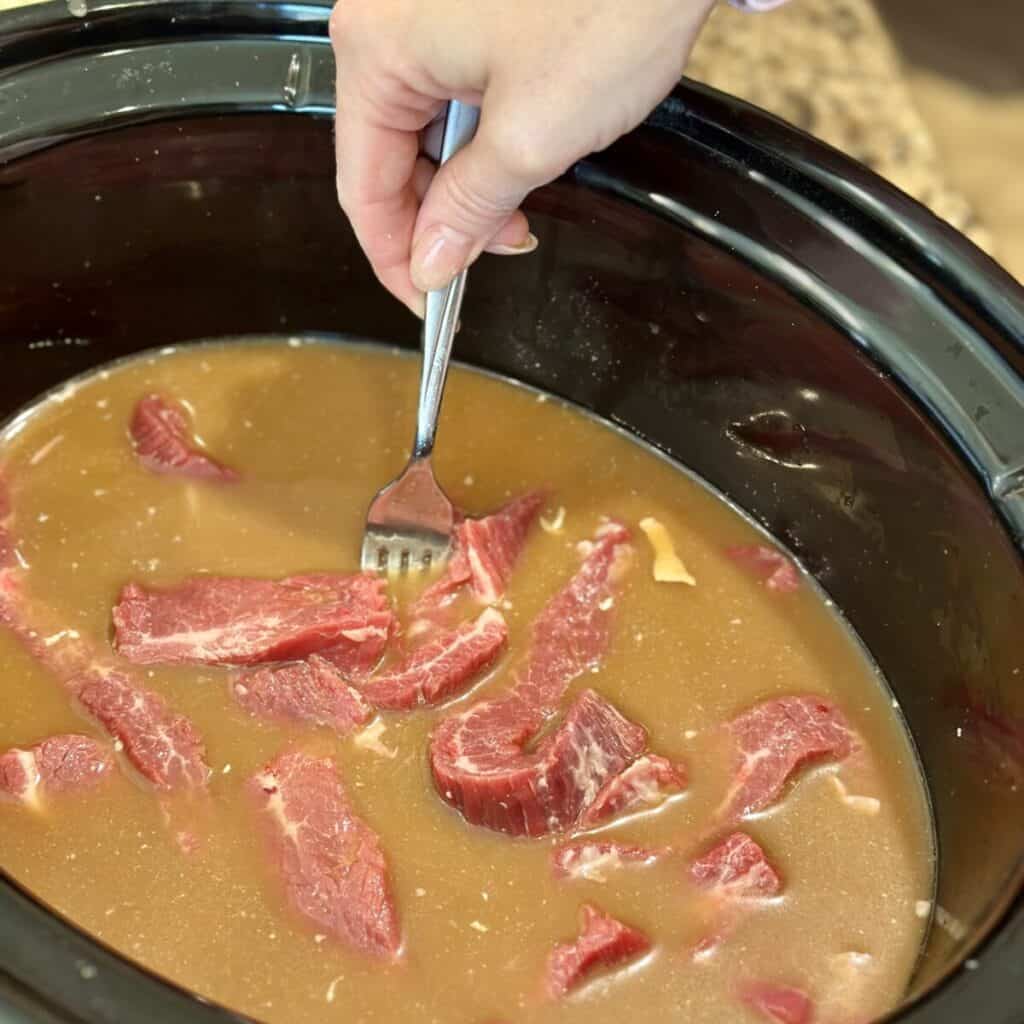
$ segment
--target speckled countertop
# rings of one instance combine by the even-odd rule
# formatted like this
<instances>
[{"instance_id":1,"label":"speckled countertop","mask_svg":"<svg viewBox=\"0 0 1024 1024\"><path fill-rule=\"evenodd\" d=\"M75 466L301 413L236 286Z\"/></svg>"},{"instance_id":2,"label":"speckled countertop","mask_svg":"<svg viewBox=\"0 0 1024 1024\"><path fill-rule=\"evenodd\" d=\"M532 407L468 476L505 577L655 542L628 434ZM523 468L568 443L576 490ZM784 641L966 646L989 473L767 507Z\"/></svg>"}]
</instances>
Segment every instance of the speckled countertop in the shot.
<instances>
[{"instance_id":1,"label":"speckled countertop","mask_svg":"<svg viewBox=\"0 0 1024 1024\"><path fill-rule=\"evenodd\" d=\"M914 108L892 42L878 18L870 0L795 0L784 8L764 14L743 14L723 4L714 11L685 72L691 77L738 96L789 121L873 168L973 239L981 247L992 251L991 237L972 212L964 198L947 184L930 134ZM4 11L36 0L0 0L0 19Z\"/></svg>"},{"instance_id":2,"label":"speckled countertop","mask_svg":"<svg viewBox=\"0 0 1024 1024\"><path fill-rule=\"evenodd\" d=\"M902 75L897 53L869 0L795 0L784 8L757 16L722 6L714 11L686 70L687 75L760 106L820 138L877 171L991 252L992 242L989 232L979 223L965 199L947 184L930 133L915 109Z\"/></svg>"}]
</instances>

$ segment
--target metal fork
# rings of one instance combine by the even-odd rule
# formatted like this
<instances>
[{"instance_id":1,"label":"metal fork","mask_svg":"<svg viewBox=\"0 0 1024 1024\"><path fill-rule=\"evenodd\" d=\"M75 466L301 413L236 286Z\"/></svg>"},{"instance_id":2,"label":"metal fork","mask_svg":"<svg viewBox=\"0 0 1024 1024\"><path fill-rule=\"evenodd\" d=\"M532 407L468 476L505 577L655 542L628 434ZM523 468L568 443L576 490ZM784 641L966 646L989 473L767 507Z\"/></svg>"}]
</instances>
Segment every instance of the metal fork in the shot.
<instances>
[{"instance_id":1,"label":"metal fork","mask_svg":"<svg viewBox=\"0 0 1024 1024\"><path fill-rule=\"evenodd\" d=\"M416 431L410 460L401 474L377 494L368 510L361 555L362 569L402 576L412 570L428 570L443 563L449 555L455 518L453 505L436 480L431 459L452 344L465 287L466 271L462 271L445 289L427 293L422 338L423 359L420 384ZM443 132L427 139L424 149L440 163L444 163L473 137L479 117L479 109L454 101L449 103L443 122Z\"/></svg>"}]
</instances>

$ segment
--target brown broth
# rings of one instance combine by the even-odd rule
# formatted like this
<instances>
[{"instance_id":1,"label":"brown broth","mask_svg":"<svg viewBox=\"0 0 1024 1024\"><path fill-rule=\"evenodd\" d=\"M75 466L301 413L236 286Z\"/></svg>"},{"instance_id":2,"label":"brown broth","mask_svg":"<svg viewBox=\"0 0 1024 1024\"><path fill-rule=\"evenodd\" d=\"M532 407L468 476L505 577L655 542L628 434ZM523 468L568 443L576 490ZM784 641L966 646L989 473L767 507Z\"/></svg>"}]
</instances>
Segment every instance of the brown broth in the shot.
<instances>
[{"instance_id":1,"label":"brown broth","mask_svg":"<svg viewBox=\"0 0 1024 1024\"><path fill-rule=\"evenodd\" d=\"M554 880L548 867L551 840L515 840L467 826L433 792L425 751L429 732L445 709L385 716L384 755L322 729L272 725L248 717L229 697L225 669L173 667L145 671L148 685L193 719L207 740L215 813L204 848L186 856L175 843L152 791L127 769L97 792L51 800L44 814L0 803L0 866L50 906L135 961L215 1001L268 1021L485 1022L757 1021L733 1000L737 980L760 978L799 985L815 996L822 1024L857 1024L899 1002L921 946L934 869L928 810L917 762L892 700L855 638L815 587L773 595L721 553L726 545L763 541L750 524L708 489L628 437L538 393L455 368L439 434L438 473L457 503L479 514L538 484L558 487L550 508L566 508L562 533L535 532L507 594L512 652L468 699L507 687L506 666L524 646L530 620L575 568L574 543L591 535L602 514L664 522L698 586L653 582L648 543L637 530L637 561L620 600L613 647L601 670L574 685L591 685L649 731L651 749L690 765L690 789L657 813L615 825L606 836L649 844L673 843L682 853L658 865L612 872L604 883ZM16 531L32 594L51 605L62 622L96 644L108 644L111 606L123 582L167 583L197 572L277 576L313 569L355 569L366 501L403 466L411 433L418 364L379 349L279 342L218 344L139 358L94 374L34 407L9 428L0 458L16 504ZM256 769L289 744L333 756L360 814L379 832L390 861L407 952L400 966L381 967L316 934L286 909L241 788ZM694 964L688 952L706 924L707 904L686 880L686 864L706 846L710 816L728 784L715 728L760 698L809 691L834 697L865 740L870 757L806 772L777 806L747 824L787 880L784 898L750 912L712 959ZM245 474L237 485L218 486L149 474L134 459L125 428L136 399L154 389L186 400L208 449ZM649 932L656 950L636 966L601 977L559 1005L544 1001L541 971L552 944L572 938L584 899ZM68 730L101 733L74 712L61 685L3 631L0 750ZM880 798L880 812L866 815L842 803L828 775L838 773L852 792ZM848 953L870 953L872 965L850 980Z\"/></svg>"}]
</instances>

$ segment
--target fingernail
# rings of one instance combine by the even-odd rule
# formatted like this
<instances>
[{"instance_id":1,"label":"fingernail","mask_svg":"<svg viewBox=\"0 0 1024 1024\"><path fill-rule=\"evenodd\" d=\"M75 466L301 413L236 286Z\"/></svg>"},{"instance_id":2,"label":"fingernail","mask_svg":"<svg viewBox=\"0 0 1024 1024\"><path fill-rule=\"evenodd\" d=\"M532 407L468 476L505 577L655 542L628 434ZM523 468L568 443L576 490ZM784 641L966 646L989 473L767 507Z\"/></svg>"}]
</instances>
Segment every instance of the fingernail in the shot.
<instances>
[{"instance_id":1,"label":"fingernail","mask_svg":"<svg viewBox=\"0 0 1024 1024\"><path fill-rule=\"evenodd\" d=\"M538 239L532 232L527 234L526 239L517 245L506 245L500 244L487 247L486 251L491 254L500 255L516 255L527 254L534 251L538 246Z\"/></svg>"},{"instance_id":2,"label":"fingernail","mask_svg":"<svg viewBox=\"0 0 1024 1024\"><path fill-rule=\"evenodd\" d=\"M439 289L447 285L469 262L473 247L473 241L468 235L439 224L427 232L415 245L412 254L410 273L415 286L425 292Z\"/></svg>"}]
</instances>

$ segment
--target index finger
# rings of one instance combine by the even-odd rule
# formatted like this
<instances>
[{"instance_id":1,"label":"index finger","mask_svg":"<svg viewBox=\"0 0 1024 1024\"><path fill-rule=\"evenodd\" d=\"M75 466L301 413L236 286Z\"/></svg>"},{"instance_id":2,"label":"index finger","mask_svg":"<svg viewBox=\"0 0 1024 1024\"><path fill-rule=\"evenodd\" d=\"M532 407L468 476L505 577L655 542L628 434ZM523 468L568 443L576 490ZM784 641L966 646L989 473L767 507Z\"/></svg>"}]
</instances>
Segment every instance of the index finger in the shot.
<instances>
[{"instance_id":1,"label":"index finger","mask_svg":"<svg viewBox=\"0 0 1024 1024\"><path fill-rule=\"evenodd\" d=\"M336 129L337 186L339 201L377 277L384 286L419 316L423 315L424 296L413 284L409 275L409 261L413 230L419 206L414 180L419 147L419 133L386 125L372 107L356 97L343 102L340 81Z\"/></svg>"}]
</instances>

